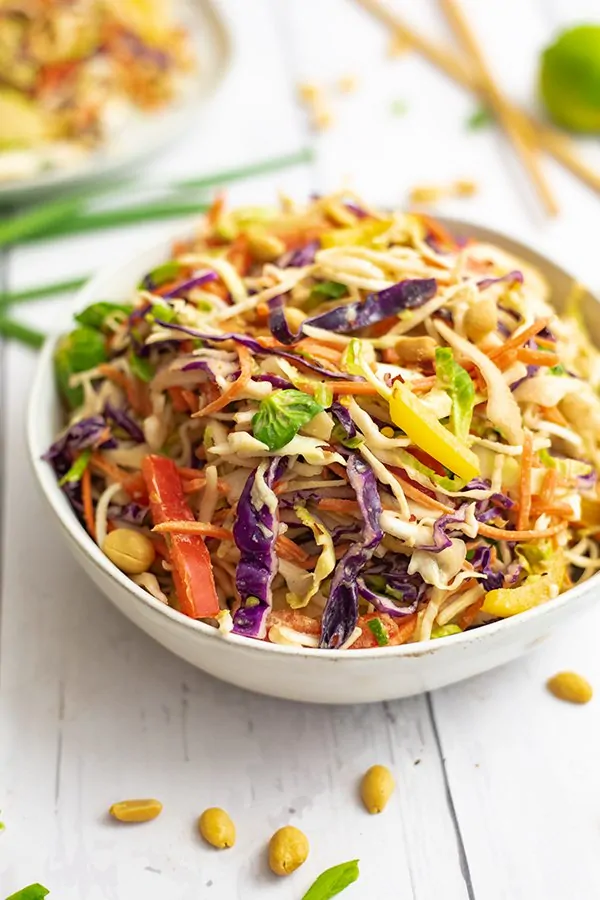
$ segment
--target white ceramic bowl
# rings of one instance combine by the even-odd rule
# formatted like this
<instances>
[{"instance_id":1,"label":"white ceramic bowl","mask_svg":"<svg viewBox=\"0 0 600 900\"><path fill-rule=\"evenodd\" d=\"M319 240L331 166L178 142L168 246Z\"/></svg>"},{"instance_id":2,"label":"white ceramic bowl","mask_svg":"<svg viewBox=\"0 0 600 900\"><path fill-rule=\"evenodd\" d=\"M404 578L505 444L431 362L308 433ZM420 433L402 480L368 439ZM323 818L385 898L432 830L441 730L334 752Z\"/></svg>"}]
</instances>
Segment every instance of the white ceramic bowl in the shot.
<instances>
[{"instance_id":1,"label":"white ceramic bowl","mask_svg":"<svg viewBox=\"0 0 600 900\"><path fill-rule=\"evenodd\" d=\"M545 641L567 616L580 615L593 599L600 584L600 573L551 602L518 616L459 635L431 642L356 652L296 649L259 642L233 635L224 639L214 628L188 618L168 608L133 583L108 560L77 521L48 464L40 459L61 427L61 414L52 371L52 356L55 339L50 338L42 351L28 409L28 443L34 473L50 506L49 526L59 526L73 555L111 602L139 627L177 655L222 680L261 693L294 700L321 703L359 703L396 699L444 686L508 662ZM116 299L127 296L143 274L169 255L170 241L165 241L129 262L100 273L77 295L74 308L81 308L98 299ZM448 223L454 232L493 242L537 266L547 277L558 299L566 297L573 279L546 258L496 232L452 220ZM600 335L598 301L588 294L585 303L592 335L594 330L593 313L596 317L596 340ZM58 324L68 329L69 320Z\"/></svg>"}]
</instances>

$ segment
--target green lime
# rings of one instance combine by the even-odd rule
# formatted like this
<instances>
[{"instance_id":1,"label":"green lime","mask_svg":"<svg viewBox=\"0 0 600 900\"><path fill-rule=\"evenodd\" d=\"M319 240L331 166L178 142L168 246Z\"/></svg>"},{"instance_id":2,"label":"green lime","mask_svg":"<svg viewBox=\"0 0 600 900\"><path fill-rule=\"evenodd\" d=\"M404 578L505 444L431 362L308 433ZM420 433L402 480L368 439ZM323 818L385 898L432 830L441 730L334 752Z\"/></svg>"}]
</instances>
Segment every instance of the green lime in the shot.
<instances>
[{"instance_id":1,"label":"green lime","mask_svg":"<svg viewBox=\"0 0 600 900\"><path fill-rule=\"evenodd\" d=\"M539 79L541 96L549 114L555 123L569 130L587 133L600 132L600 25L587 24L566 30L543 52Z\"/></svg>"}]
</instances>

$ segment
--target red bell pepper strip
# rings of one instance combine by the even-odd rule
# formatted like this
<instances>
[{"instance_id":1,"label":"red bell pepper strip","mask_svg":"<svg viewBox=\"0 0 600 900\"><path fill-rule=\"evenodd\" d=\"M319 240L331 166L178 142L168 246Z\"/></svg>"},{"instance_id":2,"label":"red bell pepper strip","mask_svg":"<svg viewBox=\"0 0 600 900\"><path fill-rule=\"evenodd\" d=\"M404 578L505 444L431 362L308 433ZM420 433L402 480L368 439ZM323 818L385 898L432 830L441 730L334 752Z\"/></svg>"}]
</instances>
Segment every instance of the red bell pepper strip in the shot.
<instances>
[{"instance_id":1,"label":"red bell pepper strip","mask_svg":"<svg viewBox=\"0 0 600 900\"><path fill-rule=\"evenodd\" d=\"M168 536L172 567L172 572L181 612L193 618L213 617L220 610L209 553L201 535L173 534ZM150 455L143 460L142 471L148 491L151 513L154 524L177 520L195 521L194 516L186 500L180 476L174 462L166 457Z\"/></svg>"}]
</instances>

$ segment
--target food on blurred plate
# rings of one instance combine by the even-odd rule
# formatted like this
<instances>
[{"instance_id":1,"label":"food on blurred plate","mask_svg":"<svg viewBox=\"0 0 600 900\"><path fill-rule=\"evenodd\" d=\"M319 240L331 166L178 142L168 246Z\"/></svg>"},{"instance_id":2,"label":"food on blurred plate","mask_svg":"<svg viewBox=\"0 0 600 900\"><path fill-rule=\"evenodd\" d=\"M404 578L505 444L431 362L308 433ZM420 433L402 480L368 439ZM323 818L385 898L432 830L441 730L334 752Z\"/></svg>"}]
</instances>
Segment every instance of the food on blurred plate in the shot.
<instances>
[{"instance_id":1,"label":"food on blurred plate","mask_svg":"<svg viewBox=\"0 0 600 900\"><path fill-rule=\"evenodd\" d=\"M600 133L600 24L585 24L563 31L553 44L546 49L542 56L540 74L540 90L543 101L551 118L558 125L575 132Z\"/></svg>"},{"instance_id":2,"label":"food on blurred plate","mask_svg":"<svg viewBox=\"0 0 600 900\"><path fill-rule=\"evenodd\" d=\"M478 191L478 187L476 183L471 180L460 179L449 184L443 185L426 184L413 186L409 193L409 199L412 204L426 205L435 204L445 199L473 197Z\"/></svg>"},{"instance_id":3,"label":"food on blurred plate","mask_svg":"<svg viewBox=\"0 0 600 900\"><path fill-rule=\"evenodd\" d=\"M113 804L108 811L111 816L119 821L127 823L138 823L150 821L158 817L162 811L163 807L159 800L152 799L144 799L140 800L131 800L123 801Z\"/></svg>"},{"instance_id":4,"label":"food on blurred plate","mask_svg":"<svg viewBox=\"0 0 600 900\"><path fill-rule=\"evenodd\" d=\"M185 74L193 65L186 31L175 24L169 5L163 0L0 0L0 181L28 177L46 167L73 165L125 127L134 108L146 112L158 111L178 93Z\"/></svg>"},{"instance_id":5,"label":"food on blurred plate","mask_svg":"<svg viewBox=\"0 0 600 900\"><path fill-rule=\"evenodd\" d=\"M381 651L408 642L446 639L547 602L600 569L600 502L596 479L600 456L600 356L586 335L575 294L562 318L553 311L547 283L538 271L491 244L456 238L429 215L378 210L345 193L317 198L302 208L285 199L281 208L228 209L218 200L191 238L174 246L170 260L159 259L129 294L95 302L76 316L77 327L59 340L55 352L56 376L65 407L65 427L46 455L77 516L100 547L139 586L184 615L210 622L221 631L290 647ZM136 534L121 544L126 529Z\"/></svg>"},{"instance_id":6,"label":"food on blurred plate","mask_svg":"<svg viewBox=\"0 0 600 900\"><path fill-rule=\"evenodd\" d=\"M378 765L374 765L367 770L361 781L360 791L362 800L365 807L370 814L378 814L382 812L386 806L395 788L395 781L391 772L386 766Z\"/></svg>"}]
</instances>

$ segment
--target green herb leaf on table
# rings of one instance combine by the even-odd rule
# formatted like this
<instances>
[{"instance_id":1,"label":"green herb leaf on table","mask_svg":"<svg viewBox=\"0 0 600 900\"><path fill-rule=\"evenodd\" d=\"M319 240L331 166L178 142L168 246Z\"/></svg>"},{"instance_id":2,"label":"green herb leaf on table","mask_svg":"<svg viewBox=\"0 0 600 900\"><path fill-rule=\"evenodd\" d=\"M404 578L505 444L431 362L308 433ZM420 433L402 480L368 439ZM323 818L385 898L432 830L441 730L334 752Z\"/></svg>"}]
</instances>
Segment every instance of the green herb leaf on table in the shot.
<instances>
[{"instance_id":1,"label":"green herb leaf on table","mask_svg":"<svg viewBox=\"0 0 600 900\"><path fill-rule=\"evenodd\" d=\"M489 127L494 123L495 119L493 114L489 108L485 106L480 106L472 112L466 121L466 128L470 131L477 131Z\"/></svg>"},{"instance_id":2,"label":"green herb leaf on table","mask_svg":"<svg viewBox=\"0 0 600 900\"><path fill-rule=\"evenodd\" d=\"M6 900L42 900L50 893L49 890L38 883L34 883L7 897Z\"/></svg>"},{"instance_id":3,"label":"green herb leaf on table","mask_svg":"<svg viewBox=\"0 0 600 900\"><path fill-rule=\"evenodd\" d=\"M275 391L261 402L258 411L252 419L252 429L255 438L268 446L271 451L280 449L290 442L300 429L319 413L324 409L313 397L298 390L289 389Z\"/></svg>"},{"instance_id":4,"label":"green herb leaf on table","mask_svg":"<svg viewBox=\"0 0 600 900\"><path fill-rule=\"evenodd\" d=\"M303 897L302 900L330 900L358 879L359 875L358 859L339 864L324 871L316 880Z\"/></svg>"}]
</instances>

